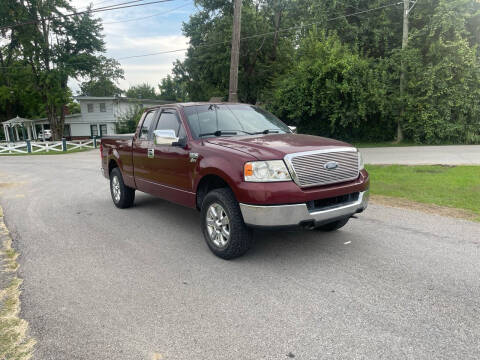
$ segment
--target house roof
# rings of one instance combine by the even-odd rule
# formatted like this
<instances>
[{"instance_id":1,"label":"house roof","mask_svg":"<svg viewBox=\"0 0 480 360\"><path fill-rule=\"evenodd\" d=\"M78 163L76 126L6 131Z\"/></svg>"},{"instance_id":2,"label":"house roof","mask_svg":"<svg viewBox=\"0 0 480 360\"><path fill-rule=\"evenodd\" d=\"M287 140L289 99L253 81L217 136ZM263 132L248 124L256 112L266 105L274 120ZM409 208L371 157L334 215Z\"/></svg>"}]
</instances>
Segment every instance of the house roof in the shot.
<instances>
[{"instance_id":1,"label":"house roof","mask_svg":"<svg viewBox=\"0 0 480 360\"><path fill-rule=\"evenodd\" d=\"M85 96L75 96L74 98L77 100L82 100L86 101L90 100L94 101L111 100L115 100L125 102L145 102L163 104L169 103L169 101L162 100L156 99L145 99L139 98L117 97L105 97Z\"/></svg>"},{"instance_id":2,"label":"house roof","mask_svg":"<svg viewBox=\"0 0 480 360\"><path fill-rule=\"evenodd\" d=\"M17 117L11 119L3 122L3 124L6 124L10 126L18 125L26 123L32 123L33 121L33 120L22 118L17 115Z\"/></svg>"}]
</instances>

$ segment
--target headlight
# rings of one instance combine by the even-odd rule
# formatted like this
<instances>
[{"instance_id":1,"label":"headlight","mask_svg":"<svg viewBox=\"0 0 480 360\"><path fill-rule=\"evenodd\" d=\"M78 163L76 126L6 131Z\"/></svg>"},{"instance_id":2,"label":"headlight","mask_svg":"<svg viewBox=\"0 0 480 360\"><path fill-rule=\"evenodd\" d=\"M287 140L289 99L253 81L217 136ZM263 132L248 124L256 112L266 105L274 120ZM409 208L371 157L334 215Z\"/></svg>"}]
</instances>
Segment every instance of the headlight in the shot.
<instances>
[{"instance_id":1,"label":"headlight","mask_svg":"<svg viewBox=\"0 0 480 360\"><path fill-rule=\"evenodd\" d=\"M291 181L291 177L283 160L274 160L270 161L261 161L249 162L244 165L244 177L245 181L250 182L268 182L287 181Z\"/></svg>"},{"instance_id":2,"label":"headlight","mask_svg":"<svg viewBox=\"0 0 480 360\"><path fill-rule=\"evenodd\" d=\"M359 171L363 170L365 168L364 166L364 162L363 157L360 151L358 150L357 149L358 155L358 167Z\"/></svg>"}]
</instances>

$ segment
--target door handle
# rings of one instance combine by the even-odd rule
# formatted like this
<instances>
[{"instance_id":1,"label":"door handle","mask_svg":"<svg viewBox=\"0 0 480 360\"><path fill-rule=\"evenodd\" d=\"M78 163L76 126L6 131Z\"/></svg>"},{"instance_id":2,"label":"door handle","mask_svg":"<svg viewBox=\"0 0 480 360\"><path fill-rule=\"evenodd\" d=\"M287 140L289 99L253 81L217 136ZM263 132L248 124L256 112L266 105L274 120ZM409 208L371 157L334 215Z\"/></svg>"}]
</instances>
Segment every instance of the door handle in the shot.
<instances>
[{"instance_id":1,"label":"door handle","mask_svg":"<svg viewBox=\"0 0 480 360\"><path fill-rule=\"evenodd\" d=\"M154 153L155 149L153 148L149 148L147 153L147 157L150 158L154 158Z\"/></svg>"}]
</instances>

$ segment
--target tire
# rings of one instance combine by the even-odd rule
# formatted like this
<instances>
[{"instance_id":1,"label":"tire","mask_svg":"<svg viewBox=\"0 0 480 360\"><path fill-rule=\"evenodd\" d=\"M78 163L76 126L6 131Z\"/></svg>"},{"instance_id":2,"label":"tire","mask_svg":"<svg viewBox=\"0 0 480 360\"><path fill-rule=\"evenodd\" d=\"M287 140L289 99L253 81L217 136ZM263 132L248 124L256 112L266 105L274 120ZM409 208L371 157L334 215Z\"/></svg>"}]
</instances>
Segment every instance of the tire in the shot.
<instances>
[{"instance_id":1,"label":"tire","mask_svg":"<svg viewBox=\"0 0 480 360\"><path fill-rule=\"evenodd\" d=\"M241 256L247 252L251 246L252 242L252 231L244 223L240 208L236 199L232 191L227 188L221 188L212 191L207 194L203 200L201 209L202 227L202 231L207 244L211 251L217 256L224 259L232 259ZM228 239L225 235L228 229ZM224 219L226 215L227 220Z\"/></svg>"},{"instance_id":2,"label":"tire","mask_svg":"<svg viewBox=\"0 0 480 360\"><path fill-rule=\"evenodd\" d=\"M316 226L314 230L323 231L328 232L337 230L341 228L347 224L349 220L349 216L348 218L346 218L335 221L317 227Z\"/></svg>"},{"instance_id":3,"label":"tire","mask_svg":"<svg viewBox=\"0 0 480 360\"><path fill-rule=\"evenodd\" d=\"M119 168L114 168L110 174L110 189L113 202L116 207L122 209L131 207L133 205L135 197L135 189L129 187L124 184L123 178Z\"/></svg>"}]
</instances>

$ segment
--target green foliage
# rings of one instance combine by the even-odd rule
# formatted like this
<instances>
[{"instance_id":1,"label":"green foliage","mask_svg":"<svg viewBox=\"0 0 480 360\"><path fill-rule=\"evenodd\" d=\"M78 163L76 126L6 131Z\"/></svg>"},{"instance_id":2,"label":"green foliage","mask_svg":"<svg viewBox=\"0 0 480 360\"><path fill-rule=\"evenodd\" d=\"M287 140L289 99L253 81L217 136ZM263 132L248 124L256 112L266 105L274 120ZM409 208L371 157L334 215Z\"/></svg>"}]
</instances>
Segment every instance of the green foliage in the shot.
<instances>
[{"instance_id":1,"label":"green foliage","mask_svg":"<svg viewBox=\"0 0 480 360\"><path fill-rule=\"evenodd\" d=\"M324 33L319 34L313 32L300 45L294 67L285 75L279 78L273 97L270 108L288 122L297 125L300 132L304 132L350 140L359 138L371 140L376 139L386 140L393 135L393 123L382 116L382 94L380 81L376 75L377 65L371 60L362 57L341 43L337 36L326 37Z\"/></svg>"},{"instance_id":2,"label":"green foliage","mask_svg":"<svg viewBox=\"0 0 480 360\"><path fill-rule=\"evenodd\" d=\"M156 99L157 97L154 87L147 83L143 83L143 84L132 86L126 91L126 95L128 98L137 99Z\"/></svg>"},{"instance_id":3,"label":"green foliage","mask_svg":"<svg viewBox=\"0 0 480 360\"><path fill-rule=\"evenodd\" d=\"M94 18L90 12L80 13L74 16L64 17L64 13L72 13L75 9L66 0L55 0L45 1L39 0L21 1L7 0L0 2L0 34L4 39L0 46L0 66L3 72L0 78L0 105L5 113L0 116L5 118L17 111L20 116L27 117L31 114L43 114L48 117L54 138L58 139L63 135L65 105L72 99L67 84L69 79L96 77L99 68L108 61L97 54L105 51L100 20ZM20 23L26 22L26 25L8 28L13 22Z\"/></svg>"},{"instance_id":4,"label":"green foliage","mask_svg":"<svg viewBox=\"0 0 480 360\"><path fill-rule=\"evenodd\" d=\"M116 133L123 134L134 133L136 129L143 112L143 107L136 105L134 106L130 106L126 112L120 116L116 125Z\"/></svg>"},{"instance_id":5,"label":"green foliage","mask_svg":"<svg viewBox=\"0 0 480 360\"><path fill-rule=\"evenodd\" d=\"M124 92L116 84L117 81L124 78L124 71L120 67L120 65L117 60L105 58L104 56L98 56L98 62L92 70L88 81L85 81L80 84L81 94L85 96L119 96Z\"/></svg>"},{"instance_id":6,"label":"green foliage","mask_svg":"<svg viewBox=\"0 0 480 360\"><path fill-rule=\"evenodd\" d=\"M324 1L298 0L291 2L276 0L245 0L243 4L240 62L239 69L239 96L242 101L252 103L261 102L287 122L298 125L301 131L351 140L376 141L394 140L397 121L401 123L407 141L422 143L480 143L480 2L472 0L420 0L410 14L410 35L407 50L401 51L403 9L401 5L378 8L387 4L384 0L358 0ZM175 62L171 82L165 83L165 88L175 85L190 100L207 100L213 97L227 97L228 91L232 13L232 3L215 0L198 0L200 10L184 24L183 33L190 38L190 45L184 61ZM401 63L406 68L406 91L401 99L399 90ZM369 9L375 10L354 16L350 14Z\"/></svg>"},{"instance_id":7,"label":"green foliage","mask_svg":"<svg viewBox=\"0 0 480 360\"><path fill-rule=\"evenodd\" d=\"M72 101L66 105L68 110L69 114L76 114L81 112L80 104L78 102Z\"/></svg>"},{"instance_id":8,"label":"green foliage","mask_svg":"<svg viewBox=\"0 0 480 360\"><path fill-rule=\"evenodd\" d=\"M158 98L162 100L169 100L179 102L185 101L186 97L186 90L184 86L178 79L171 76L172 75L167 75L167 77L163 79L159 85L158 84L160 94L159 94Z\"/></svg>"}]
</instances>

